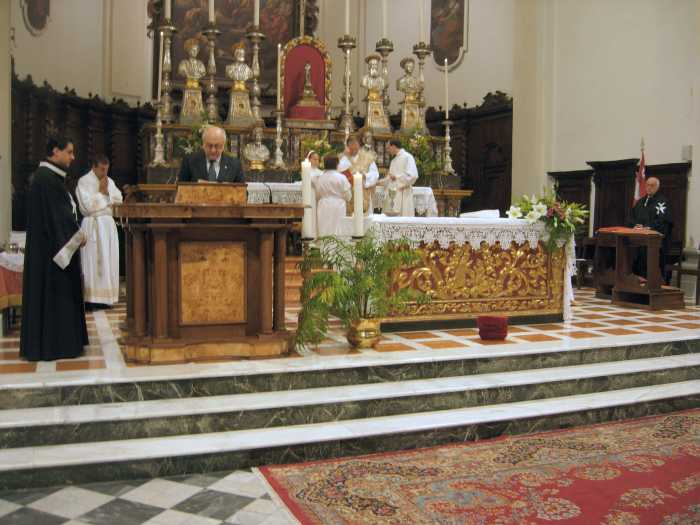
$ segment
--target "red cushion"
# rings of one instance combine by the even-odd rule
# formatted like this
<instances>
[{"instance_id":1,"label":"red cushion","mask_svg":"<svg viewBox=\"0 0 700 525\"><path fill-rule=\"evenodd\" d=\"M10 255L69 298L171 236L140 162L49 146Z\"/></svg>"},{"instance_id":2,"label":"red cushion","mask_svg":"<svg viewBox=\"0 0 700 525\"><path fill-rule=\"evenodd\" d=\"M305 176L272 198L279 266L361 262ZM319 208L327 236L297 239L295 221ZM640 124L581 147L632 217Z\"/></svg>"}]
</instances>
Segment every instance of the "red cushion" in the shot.
<instances>
[{"instance_id":1,"label":"red cushion","mask_svg":"<svg viewBox=\"0 0 700 525\"><path fill-rule=\"evenodd\" d=\"M504 316L479 316L477 319L477 325L480 337L485 340L501 340L507 337L508 318Z\"/></svg>"}]
</instances>

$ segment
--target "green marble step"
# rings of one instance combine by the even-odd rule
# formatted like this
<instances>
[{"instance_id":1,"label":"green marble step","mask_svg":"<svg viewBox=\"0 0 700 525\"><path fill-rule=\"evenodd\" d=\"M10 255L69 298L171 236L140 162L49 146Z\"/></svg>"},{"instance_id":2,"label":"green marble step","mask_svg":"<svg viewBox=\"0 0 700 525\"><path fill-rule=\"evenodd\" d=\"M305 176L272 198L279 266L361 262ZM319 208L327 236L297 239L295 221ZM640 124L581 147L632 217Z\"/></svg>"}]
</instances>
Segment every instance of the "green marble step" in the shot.
<instances>
[{"instance_id":1,"label":"green marble step","mask_svg":"<svg viewBox=\"0 0 700 525\"><path fill-rule=\"evenodd\" d=\"M592 393L700 379L700 354L685 355L628 361L490 374L299 390L287 392L274 392L122 403L53 407L0 411L0 448L8 448L120 439L124 440L296 425L387 416L525 401Z\"/></svg>"},{"instance_id":2,"label":"green marble step","mask_svg":"<svg viewBox=\"0 0 700 525\"><path fill-rule=\"evenodd\" d=\"M514 403L323 423L168 437L6 449L0 451L0 490L14 490L22 488L170 476L240 469L263 465L307 461L414 448L598 423L665 413L696 407L700 404L700 380Z\"/></svg>"},{"instance_id":3,"label":"green marble step","mask_svg":"<svg viewBox=\"0 0 700 525\"><path fill-rule=\"evenodd\" d=\"M63 406L226 395L380 383L395 381L464 376L522 370L535 370L551 367L570 366L687 354L700 353L700 338L677 341L578 349L566 348L535 351L531 353L488 354L488 348L478 356L442 358L428 357L415 358L410 362L396 363L395 356L375 355L366 359L362 356L323 359L323 364L311 363L306 369L295 362L295 367L277 366L271 361L255 363L259 370L267 366L270 372L244 373L227 372L215 377L173 377L155 380L140 380L119 376L112 378L96 377L96 383L76 382L55 383L39 382L31 387L10 384L0 385L0 410L39 407Z\"/></svg>"}]
</instances>

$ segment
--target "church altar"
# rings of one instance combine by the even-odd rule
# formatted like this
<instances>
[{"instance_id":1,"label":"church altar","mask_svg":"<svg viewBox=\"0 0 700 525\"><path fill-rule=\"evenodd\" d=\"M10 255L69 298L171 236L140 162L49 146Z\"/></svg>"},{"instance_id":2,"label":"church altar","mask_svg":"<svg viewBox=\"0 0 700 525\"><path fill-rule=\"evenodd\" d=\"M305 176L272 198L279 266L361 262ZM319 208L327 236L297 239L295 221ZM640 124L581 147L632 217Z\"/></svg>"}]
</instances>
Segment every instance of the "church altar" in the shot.
<instances>
[{"instance_id":1,"label":"church altar","mask_svg":"<svg viewBox=\"0 0 700 525\"><path fill-rule=\"evenodd\" d=\"M414 266L401 269L394 281L394 289L410 287L428 294L432 300L426 304L409 303L405 312L382 320L383 327L392 329L391 324L409 325L424 324L434 326L442 322L456 322L473 319L480 315L501 315L509 317L511 321L552 322L570 319L573 291L571 283L575 262L573 240L549 253L544 248L545 230L542 222L531 224L521 219L486 219L439 217L390 217L375 215L367 218L366 225L381 240L406 239L412 243L420 256L420 262Z\"/></svg>"}]
</instances>

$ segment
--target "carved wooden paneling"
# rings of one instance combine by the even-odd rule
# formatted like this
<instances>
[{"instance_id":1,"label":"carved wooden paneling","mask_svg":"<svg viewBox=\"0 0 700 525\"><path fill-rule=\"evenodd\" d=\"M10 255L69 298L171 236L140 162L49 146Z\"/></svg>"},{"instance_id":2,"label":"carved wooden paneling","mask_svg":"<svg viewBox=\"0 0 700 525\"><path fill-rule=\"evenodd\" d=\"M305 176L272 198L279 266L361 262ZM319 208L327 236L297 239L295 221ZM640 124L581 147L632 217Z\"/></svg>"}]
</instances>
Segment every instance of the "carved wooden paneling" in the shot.
<instances>
[{"instance_id":1,"label":"carved wooden paneling","mask_svg":"<svg viewBox=\"0 0 700 525\"><path fill-rule=\"evenodd\" d=\"M635 174L639 159L633 159L613 160L611 161L590 161L586 163L594 169L593 177L595 185L595 207L593 219L594 231L602 227L625 225L634 200L634 188Z\"/></svg>"},{"instance_id":2,"label":"carved wooden paneling","mask_svg":"<svg viewBox=\"0 0 700 525\"><path fill-rule=\"evenodd\" d=\"M106 154L111 160L110 175L119 186L137 183L142 155L138 142L140 128L143 123L154 119L155 113L150 105L131 107L121 100L107 103L97 97L79 98L73 90L58 92L46 83L41 86L36 86L30 76L21 81L13 74L12 89L12 143L13 229L24 229L26 213L24 202L28 178L45 156L46 138L53 133L63 133L74 142L76 159L68 171L68 187L74 187L78 178L89 170L91 158L98 153Z\"/></svg>"}]
</instances>

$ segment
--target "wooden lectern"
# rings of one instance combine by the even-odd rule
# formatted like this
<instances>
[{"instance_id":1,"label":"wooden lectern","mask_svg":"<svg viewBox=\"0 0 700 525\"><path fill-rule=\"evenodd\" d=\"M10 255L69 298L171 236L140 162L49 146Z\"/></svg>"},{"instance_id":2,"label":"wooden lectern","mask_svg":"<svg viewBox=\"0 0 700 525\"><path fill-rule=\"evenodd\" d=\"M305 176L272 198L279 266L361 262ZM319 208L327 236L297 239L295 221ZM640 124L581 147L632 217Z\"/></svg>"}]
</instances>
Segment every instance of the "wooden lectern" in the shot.
<instances>
[{"instance_id":1,"label":"wooden lectern","mask_svg":"<svg viewBox=\"0 0 700 525\"><path fill-rule=\"evenodd\" d=\"M611 227L598 229L594 269L594 277L596 285L596 296L601 297L611 297L614 304L644 308L652 310L684 308L683 292L677 288L663 285L659 265L659 253L663 235L651 229L638 229L622 227ZM645 282L633 273L634 256L638 248L646 248L647 275ZM614 259L611 252L614 248Z\"/></svg>"},{"instance_id":2,"label":"wooden lectern","mask_svg":"<svg viewBox=\"0 0 700 525\"><path fill-rule=\"evenodd\" d=\"M246 205L246 184L193 183L179 185L173 202L126 202L114 207L114 216L124 224L126 237L127 303L127 334L120 342L126 361L145 363L169 363L237 357L273 356L288 353L290 334L285 328L285 259L287 234L293 223L301 220L304 208L300 205Z\"/></svg>"}]
</instances>

